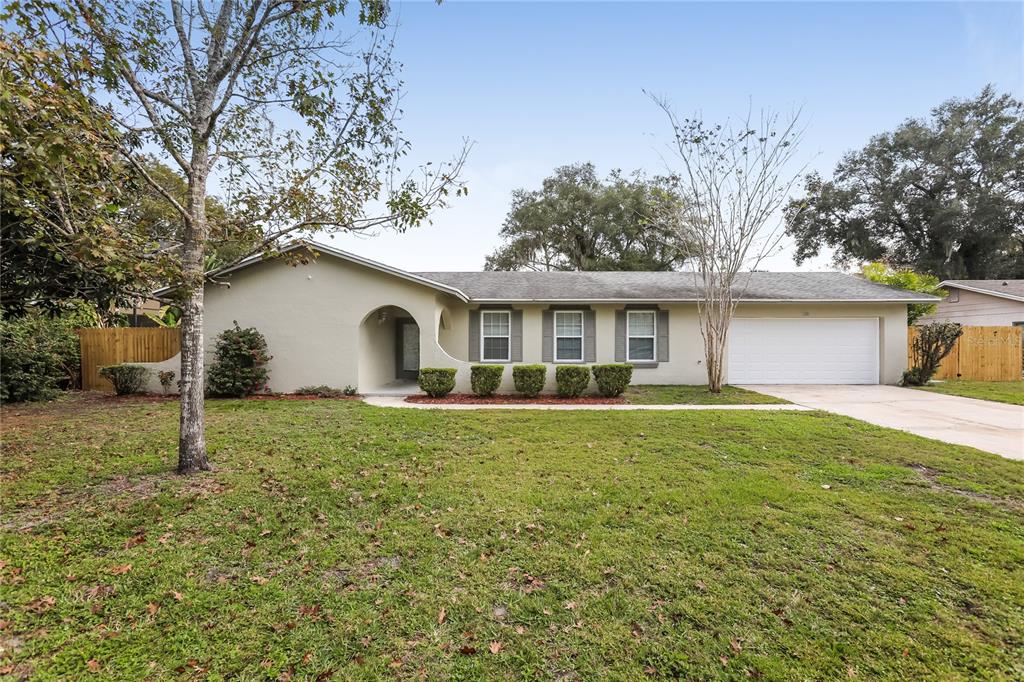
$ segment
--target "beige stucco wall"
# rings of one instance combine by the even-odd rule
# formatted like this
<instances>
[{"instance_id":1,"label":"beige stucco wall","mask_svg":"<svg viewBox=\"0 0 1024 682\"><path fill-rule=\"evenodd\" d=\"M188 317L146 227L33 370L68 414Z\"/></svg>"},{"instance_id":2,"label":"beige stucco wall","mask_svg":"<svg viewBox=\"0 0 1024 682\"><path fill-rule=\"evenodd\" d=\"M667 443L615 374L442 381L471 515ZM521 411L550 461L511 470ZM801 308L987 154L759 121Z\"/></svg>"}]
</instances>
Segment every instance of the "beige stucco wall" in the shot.
<instances>
[{"instance_id":1,"label":"beige stucco wall","mask_svg":"<svg viewBox=\"0 0 1024 682\"><path fill-rule=\"evenodd\" d=\"M920 318L919 324L938 321L956 322L966 326L1009 326L1016 322L1024 322L1024 302L1012 300L965 290L958 290L958 300L954 302L947 299L937 304L936 311L930 315Z\"/></svg>"},{"instance_id":2,"label":"beige stucco wall","mask_svg":"<svg viewBox=\"0 0 1024 682\"><path fill-rule=\"evenodd\" d=\"M293 266L275 260L239 270L225 278L232 286L208 286L206 298L206 360L211 363L214 338L236 320L243 327L255 327L265 335L273 358L269 363L271 391L290 392L306 385L355 386L362 392L372 392L395 380L394 320L379 326L375 311L384 306L397 306L414 318L420 326L420 367L456 367L458 392L469 392L468 334L469 310L478 306L465 304L453 296L359 265L325 255L310 264ZM737 317L873 317L879 319L880 382L897 383L906 365L906 307L902 304L776 304L740 304ZM639 384L705 384L704 357L695 304L658 304L661 309L669 311L669 361L652 368L635 368L632 381ZM596 363L614 362L615 314L622 304L589 304L596 313ZM526 304L515 307L523 310L523 363L541 362L542 314L548 304ZM168 368L178 370L178 357L162 363L154 363L150 390L159 391L154 370ZM514 390L510 368L504 375L500 391ZM554 369L548 375L548 390L554 390Z\"/></svg>"}]
</instances>

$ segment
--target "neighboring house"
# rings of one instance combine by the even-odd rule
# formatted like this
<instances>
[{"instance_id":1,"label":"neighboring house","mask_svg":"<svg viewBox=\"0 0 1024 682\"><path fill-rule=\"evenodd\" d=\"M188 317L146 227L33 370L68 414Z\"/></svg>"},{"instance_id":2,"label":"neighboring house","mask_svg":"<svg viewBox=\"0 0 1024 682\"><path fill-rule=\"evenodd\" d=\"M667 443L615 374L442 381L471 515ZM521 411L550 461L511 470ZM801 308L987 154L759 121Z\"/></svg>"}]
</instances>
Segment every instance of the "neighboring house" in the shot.
<instances>
[{"instance_id":1,"label":"neighboring house","mask_svg":"<svg viewBox=\"0 0 1024 682\"><path fill-rule=\"evenodd\" d=\"M469 369L472 363L633 363L635 384L706 384L704 349L698 323L694 272L408 272L325 246L313 245L321 257L302 266L253 258L216 274L221 284L207 286L205 298L206 351L209 363L217 334L235 323L256 328L265 335L273 358L269 365L271 390L288 393L306 385L356 386L362 392L415 391L414 381L420 367L457 367L457 391L469 392ZM938 300L923 294L897 290L841 273L757 273L742 274L743 295L731 328L727 362L729 384L798 383L897 383L907 365L906 304ZM506 371L501 390L513 391L512 371ZM158 365L177 370L178 357ZM554 389L554 371L550 371L548 389Z\"/></svg>"},{"instance_id":2,"label":"neighboring house","mask_svg":"<svg viewBox=\"0 0 1024 682\"><path fill-rule=\"evenodd\" d=\"M919 323L942 321L956 322L966 326L1024 326L1024 280L948 280L941 282L940 287L948 291L948 296L938 304L935 312L920 319Z\"/></svg>"}]
</instances>

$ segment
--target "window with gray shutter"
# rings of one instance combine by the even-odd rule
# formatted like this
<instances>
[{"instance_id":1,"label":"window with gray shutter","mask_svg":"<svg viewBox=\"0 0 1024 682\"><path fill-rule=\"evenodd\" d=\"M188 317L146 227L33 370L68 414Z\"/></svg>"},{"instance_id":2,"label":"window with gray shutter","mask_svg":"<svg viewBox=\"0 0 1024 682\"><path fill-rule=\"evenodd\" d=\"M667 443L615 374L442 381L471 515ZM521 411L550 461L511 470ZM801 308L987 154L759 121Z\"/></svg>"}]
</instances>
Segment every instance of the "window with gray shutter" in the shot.
<instances>
[{"instance_id":1,"label":"window with gray shutter","mask_svg":"<svg viewBox=\"0 0 1024 682\"><path fill-rule=\"evenodd\" d=\"M554 311L545 309L542 313L542 362L553 362L554 358L553 348L554 316Z\"/></svg>"},{"instance_id":2,"label":"window with gray shutter","mask_svg":"<svg viewBox=\"0 0 1024 682\"><path fill-rule=\"evenodd\" d=\"M584 361L592 363L597 361L596 346L596 312L592 310L584 310L584 346L585 356Z\"/></svg>"},{"instance_id":3,"label":"window with gray shutter","mask_svg":"<svg viewBox=\"0 0 1024 682\"><path fill-rule=\"evenodd\" d=\"M480 359L480 310L471 310L469 314L469 330L468 353L468 358L470 362L478 362Z\"/></svg>"},{"instance_id":4,"label":"window with gray shutter","mask_svg":"<svg viewBox=\"0 0 1024 682\"><path fill-rule=\"evenodd\" d=\"M626 330L626 310L617 310L615 313L615 339L614 356L615 362L626 362L626 345L627 341Z\"/></svg>"},{"instance_id":5,"label":"window with gray shutter","mask_svg":"<svg viewBox=\"0 0 1024 682\"><path fill-rule=\"evenodd\" d=\"M511 320L511 362L522 362L523 358L523 310L513 310Z\"/></svg>"},{"instance_id":6,"label":"window with gray shutter","mask_svg":"<svg viewBox=\"0 0 1024 682\"><path fill-rule=\"evenodd\" d=\"M669 313L666 309L658 311L657 330L657 359L660 363L669 361Z\"/></svg>"}]
</instances>

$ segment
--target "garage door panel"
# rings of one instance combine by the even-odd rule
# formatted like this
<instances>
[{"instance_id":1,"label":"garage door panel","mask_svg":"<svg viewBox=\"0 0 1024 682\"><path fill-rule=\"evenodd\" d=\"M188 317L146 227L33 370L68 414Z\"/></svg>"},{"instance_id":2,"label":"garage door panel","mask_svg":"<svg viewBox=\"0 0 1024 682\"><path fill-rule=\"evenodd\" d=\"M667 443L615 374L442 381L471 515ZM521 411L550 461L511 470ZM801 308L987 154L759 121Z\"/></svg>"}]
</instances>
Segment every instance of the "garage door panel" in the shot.
<instances>
[{"instance_id":1,"label":"garage door panel","mask_svg":"<svg viewBox=\"0 0 1024 682\"><path fill-rule=\"evenodd\" d=\"M823 319L807 318L785 319L778 318L767 319L736 318L731 325L728 358L728 375L730 384L878 384L878 320L874 318Z\"/></svg>"}]
</instances>

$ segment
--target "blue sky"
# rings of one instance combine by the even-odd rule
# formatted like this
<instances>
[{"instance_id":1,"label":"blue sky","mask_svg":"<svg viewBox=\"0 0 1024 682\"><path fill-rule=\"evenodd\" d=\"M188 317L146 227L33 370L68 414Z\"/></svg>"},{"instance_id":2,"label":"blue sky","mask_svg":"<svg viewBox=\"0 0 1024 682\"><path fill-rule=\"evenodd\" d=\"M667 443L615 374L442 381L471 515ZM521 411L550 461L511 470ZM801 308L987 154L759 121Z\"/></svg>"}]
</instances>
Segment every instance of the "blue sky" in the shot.
<instances>
[{"instance_id":1,"label":"blue sky","mask_svg":"<svg viewBox=\"0 0 1024 682\"><path fill-rule=\"evenodd\" d=\"M435 215L433 223L401 235L383 233L373 237L338 236L326 242L407 269L479 269L494 246L514 188L535 187L558 165L592 160L602 173L614 168L664 171L663 152L669 131L663 116L643 90L668 97L680 113L700 112L709 122L744 113L749 103L786 112L801 106L807 127L800 158L827 174L844 152L862 146L871 135L891 129L908 117L919 117L947 98L972 96L988 82L1019 97L1024 96L1024 14L1021 3L558 3L426 2L396 4L397 58L404 63L405 88L403 130L413 142L412 161L449 158L465 136L475 143L465 171L471 193ZM767 262L771 270L796 270L788 250ZM821 258L801 269L827 269L828 258Z\"/></svg>"}]
</instances>

